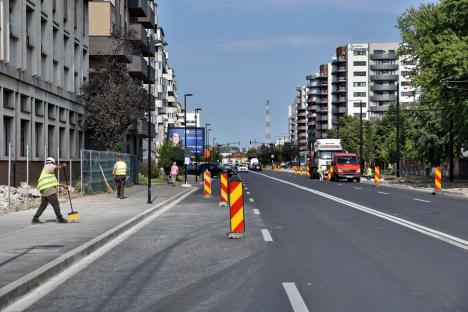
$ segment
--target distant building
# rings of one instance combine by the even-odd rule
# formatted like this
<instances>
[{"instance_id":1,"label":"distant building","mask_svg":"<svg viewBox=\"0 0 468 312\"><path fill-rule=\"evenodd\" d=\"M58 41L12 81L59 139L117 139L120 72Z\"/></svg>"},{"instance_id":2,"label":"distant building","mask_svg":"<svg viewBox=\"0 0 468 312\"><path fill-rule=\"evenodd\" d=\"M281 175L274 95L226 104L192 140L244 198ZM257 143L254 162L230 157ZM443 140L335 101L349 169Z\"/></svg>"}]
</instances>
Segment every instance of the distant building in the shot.
<instances>
[{"instance_id":1,"label":"distant building","mask_svg":"<svg viewBox=\"0 0 468 312\"><path fill-rule=\"evenodd\" d=\"M300 160L305 163L308 149L307 143L308 143L307 139L308 135L307 126L307 98L308 88L305 86L301 86L296 88L296 92L297 91L295 103L297 112L297 139L299 151Z\"/></svg>"},{"instance_id":2,"label":"distant building","mask_svg":"<svg viewBox=\"0 0 468 312\"><path fill-rule=\"evenodd\" d=\"M294 103L288 106L288 136L289 142L290 142L295 145L297 145L297 108L295 103Z\"/></svg>"},{"instance_id":3,"label":"distant building","mask_svg":"<svg viewBox=\"0 0 468 312\"><path fill-rule=\"evenodd\" d=\"M188 110L186 119L187 121L187 127L200 127L200 124L201 112L196 113L195 111L189 111Z\"/></svg>"}]
</instances>

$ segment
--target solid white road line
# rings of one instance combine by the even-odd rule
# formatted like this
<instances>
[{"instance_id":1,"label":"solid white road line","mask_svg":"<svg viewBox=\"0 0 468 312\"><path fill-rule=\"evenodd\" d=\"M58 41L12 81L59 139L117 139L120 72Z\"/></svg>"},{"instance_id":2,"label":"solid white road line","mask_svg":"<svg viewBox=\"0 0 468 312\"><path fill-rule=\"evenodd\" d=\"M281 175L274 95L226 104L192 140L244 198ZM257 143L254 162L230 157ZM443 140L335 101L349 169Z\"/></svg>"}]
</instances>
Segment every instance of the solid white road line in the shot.
<instances>
[{"instance_id":1,"label":"solid white road line","mask_svg":"<svg viewBox=\"0 0 468 312\"><path fill-rule=\"evenodd\" d=\"M263 229L261 230L264 240L267 242L272 242L273 240L271 235L269 231L267 230L269 229Z\"/></svg>"},{"instance_id":2,"label":"solid white road line","mask_svg":"<svg viewBox=\"0 0 468 312\"><path fill-rule=\"evenodd\" d=\"M378 193L381 194L385 195L389 195L389 193L379 191Z\"/></svg>"},{"instance_id":3,"label":"solid white road line","mask_svg":"<svg viewBox=\"0 0 468 312\"><path fill-rule=\"evenodd\" d=\"M23 311L52 291L79 272L127 239L142 228L155 219L178 204L187 197L195 192L197 188L194 189L184 194L174 201L166 205L163 205L161 209L157 210L150 216L121 234L84 258L71 266L61 273L53 277L43 284L4 309L3 312L12 312ZM152 208L154 208L161 205L159 204Z\"/></svg>"},{"instance_id":4,"label":"solid white road line","mask_svg":"<svg viewBox=\"0 0 468 312\"><path fill-rule=\"evenodd\" d=\"M295 284L296 283L289 282L285 282L283 283L282 283L286 293L288 297L294 312L309 312L309 310L306 305Z\"/></svg>"},{"instance_id":5,"label":"solid white road line","mask_svg":"<svg viewBox=\"0 0 468 312\"><path fill-rule=\"evenodd\" d=\"M277 181L309 192L317 195L348 206L386 220L392 222L442 241L458 247L468 251L468 241L436 230L389 214L384 213L379 211L335 196L306 187L287 181L272 177L259 173L258 174Z\"/></svg>"},{"instance_id":6,"label":"solid white road line","mask_svg":"<svg viewBox=\"0 0 468 312\"><path fill-rule=\"evenodd\" d=\"M412 198L412 200L417 201L428 203L431 201L425 200L424 200L416 198Z\"/></svg>"},{"instance_id":7,"label":"solid white road line","mask_svg":"<svg viewBox=\"0 0 468 312\"><path fill-rule=\"evenodd\" d=\"M342 184L340 183L336 184L339 186L342 186Z\"/></svg>"},{"instance_id":8,"label":"solid white road line","mask_svg":"<svg viewBox=\"0 0 468 312\"><path fill-rule=\"evenodd\" d=\"M253 209L253 213L256 215L260 215L260 211L257 209Z\"/></svg>"},{"instance_id":9,"label":"solid white road line","mask_svg":"<svg viewBox=\"0 0 468 312\"><path fill-rule=\"evenodd\" d=\"M249 198L249 200L251 203L255 201L254 200L253 198Z\"/></svg>"},{"instance_id":10,"label":"solid white road line","mask_svg":"<svg viewBox=\"0 0 468 312\"><path fill-rule=\"evenodd\" d=\"M360 187L354 187L355 189L362 190L362 188Z\"/></svg>"}]
</instances>

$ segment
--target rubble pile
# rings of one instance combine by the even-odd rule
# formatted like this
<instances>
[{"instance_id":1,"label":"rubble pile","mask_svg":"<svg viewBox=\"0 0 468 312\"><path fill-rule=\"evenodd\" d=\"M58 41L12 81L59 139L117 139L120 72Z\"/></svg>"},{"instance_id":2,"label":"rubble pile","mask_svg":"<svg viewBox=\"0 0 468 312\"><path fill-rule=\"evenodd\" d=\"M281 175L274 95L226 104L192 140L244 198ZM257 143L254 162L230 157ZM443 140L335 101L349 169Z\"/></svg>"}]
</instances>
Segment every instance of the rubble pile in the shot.
<instances>
[{"instance_id":1,"label":"rubble pile","mask_svg":"<svg viewBox=\"0 0 468 312\"><path fill-rule=\"evenodd\" d=\"M19 187L10 187L10 197L11 205L9 210L8 207L8 186L0 185L0 214L6 213L10 211L17 211L31 208L39 205L41 195L38 189L31 186L27 187L26 183L21 183Z\"/></svg>"}]
</instances>

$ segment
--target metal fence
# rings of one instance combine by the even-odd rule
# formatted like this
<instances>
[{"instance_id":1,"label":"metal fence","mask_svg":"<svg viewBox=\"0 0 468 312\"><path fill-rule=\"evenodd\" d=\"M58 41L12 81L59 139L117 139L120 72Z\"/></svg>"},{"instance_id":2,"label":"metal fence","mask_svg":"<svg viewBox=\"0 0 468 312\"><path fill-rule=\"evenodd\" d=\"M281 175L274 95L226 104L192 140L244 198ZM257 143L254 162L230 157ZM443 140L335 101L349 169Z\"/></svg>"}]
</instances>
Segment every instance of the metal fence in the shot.
<instances>
[{"instance_id":1,"label":"metal fence","mask_svg":"<svg viewBox=\"0 0 468 312\"><path fill-rule=\"evenodd\" d=\"M138 180L138 160L136 155L125 154L105 151L81 150L80 183L81 189L81 193L85 194L102 192L106 190L106 180L111 186L115 188L115 183L112 176L112 171L118 155L122 155L123 159L127 164L128 168L128 177L127 184L136 184Z\"/></svg>"}]
</instances>

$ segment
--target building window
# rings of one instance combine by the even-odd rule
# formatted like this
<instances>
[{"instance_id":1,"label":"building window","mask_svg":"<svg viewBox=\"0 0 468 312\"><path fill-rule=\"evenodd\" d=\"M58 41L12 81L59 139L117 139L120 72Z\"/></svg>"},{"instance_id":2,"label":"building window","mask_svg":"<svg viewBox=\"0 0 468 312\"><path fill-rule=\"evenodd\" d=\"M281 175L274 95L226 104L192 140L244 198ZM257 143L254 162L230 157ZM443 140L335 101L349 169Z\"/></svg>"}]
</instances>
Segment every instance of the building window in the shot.
<instances>
[{"instance_id":1,"label":"building window","mask_svg":"<svg viewBox=\"0 0 468 312\"><path fill-rule=\"evenodd\" d=\"M48 126L48 131L47 135L48 139L47 141L48 155L46 155L47 157L55 155L53 156L57 157L55 148L56 144L55 143L56 136L55 135L55 126L51 125Z\"/></svg>"},{"instance_id":2,"label":"building window","mask_svg":"<svg viewBox=\"0 0 468 312\"><path fill-rule=\"evenodd\" d=\"M3 90L3 107L12 109L15 108L14 93L13 91L5 88Z\"/></svg>"},{"instance_id":3,"label":"building window","mask_svg":"<svg viewBox=\"0 0 468 312\"><path fill-rule=\"evenodd\" d=\"M409 72L407 71L401 71L401 76L406 77L410 76L409 75Z\"/></svg>"},{"instance_id":4,"label":"building window","mask_svg":"<svg viewBox=\"0 0 468 312\"><path fill-rule=\"evenodd\" d=\"M401 86L406 87L411 87L413 86L411 81L402 81L401 84Z\"/></svg>"},{"instance_id":5,"label":"building window","mask_svg":"<svg viewBox=\"0 0 468 312\"><path fill-rule=\"evenodd\" d=\"M360 113L354 113L354 117L359 118L360 118ZM366 114L364 112L362 115L363 120L364 119L366 118Z\"/></svg>"},{"instance_id":6,"label":"building window","mask_svg":"<svg viewBox=\"0 0 468 312\"><path fill-rule=\"evenodd\" d=\"M367 83L365 82L353 82L353 86L356 87L366 87Z\"/></svg>"},{"instance_id":7,"label":"building window","mask_svg":"<svg viewBox=\"0 0 468 312\"><path fill-rule=\"evenodd\" d=\"M26 155L26 147L28 143L29 125L29 121L27 120L21 120L20 125L20 155L21 157L25 157Z\"/></svg>"},{"instance_id":8,"label":"building window","mask_svg":"<svg viewBox=\"0 0 468 312\"><path fill-rule=\"evenodd\" d=\"M9 150L9 143L12 143L13 135L12 137L13 129L13 119L12 117L4 116L3 119L3 128L4 154L6 156L8 156Z\"/></svg>"},{"instance_id":9,"label":"building window","mask_svg":"<svg viewBox=\"0 0 468 312\"><path fill-rule=\"evenodd\" d=\"M354 92L353 95L355 97L364 97L366 96L366 92Z\"/></svg>"},{"instance_id":10,"label":"building window","mask_svg":"<svg viewBox=\"0 0 468 312\"><path fill-rule=\"evenodd\" d=\"M35 156L38 157L43 157L44 144L43 139L43 124L41 123L36 122L35 125Z\"/></svg>"},{"instance_id":11,"label":"building window","mask_svg":"<svg viewBox=\"0 0 468 312\"><path fill-rule=\"evenodd\" d=\"M414 91L405 91L400 93L402 97L403 96L408 97L412 97L416 94L415 93Z\"/></svg>"},{"instance_id":12,"label":"building window","mask_svg":"<svg viewBox=\"0 0 468 312\"><path fill-rule=\"evenodd\" d=\"M354 50L353 53L354 56L359 56L366 55L367 52L364 50Z\"/></svg>"},{"instance_id":13,"label":"building window","mask_svg":"<svg viewBox=\"0 0 468 312\"><path fill-rule=\"evenodd\" d=\"M361 105L362 103L362 107L366 107L366 102L354 102L353 105L353 107L355 107L359 108Z\"/></svg>"},{"instance_id":14,"label":"building window","mask_svg":"<svg viewBox=\"0 0 468 312\"><path fill-rule=\"evenodd\" d=\"M355 66L365 66L367 65L366 61L354 61L353 64Z\"/></svg>"},{"instance_id":15,"label":"building window","mask_svg":"<svg viewBox=\"0 0 468 312\"><path fill-rule=\"evenodd\" d=\"M364 71L355 71L354 73L353 71L353 76L366 76L366 72Z\"/></svg>"}]
</instances>

